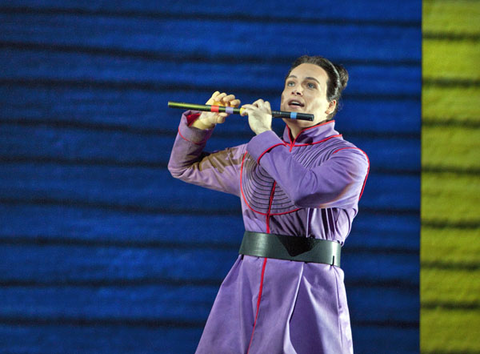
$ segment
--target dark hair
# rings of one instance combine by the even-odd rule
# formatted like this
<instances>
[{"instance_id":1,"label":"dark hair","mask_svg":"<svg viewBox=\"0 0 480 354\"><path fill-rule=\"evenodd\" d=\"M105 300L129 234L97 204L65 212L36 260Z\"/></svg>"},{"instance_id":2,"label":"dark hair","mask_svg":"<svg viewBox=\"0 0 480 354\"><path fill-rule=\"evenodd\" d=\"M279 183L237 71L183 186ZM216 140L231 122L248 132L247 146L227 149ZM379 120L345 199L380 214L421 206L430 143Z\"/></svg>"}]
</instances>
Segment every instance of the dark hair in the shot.
<instances>
[{"instance_id":1,"label":"dark hair","mask_svg":"<svg viewBox=\"0 0 480 354\"><path fill-rule=\"evenodd\" d=\"M312 56L304 55L294 61L286 77L288 77L293 69L298 66L305 63L317 65L324 69L328 76L326 97L328 102L336 99L337 103L335 109L332 113L327 116L328 120L332 119L339 109L340 105L339 101L341 97L342 91L346 88L349 77L347 70L341 65L332 63L331 61L321 56Z\"/></svg>"}]
</instances>

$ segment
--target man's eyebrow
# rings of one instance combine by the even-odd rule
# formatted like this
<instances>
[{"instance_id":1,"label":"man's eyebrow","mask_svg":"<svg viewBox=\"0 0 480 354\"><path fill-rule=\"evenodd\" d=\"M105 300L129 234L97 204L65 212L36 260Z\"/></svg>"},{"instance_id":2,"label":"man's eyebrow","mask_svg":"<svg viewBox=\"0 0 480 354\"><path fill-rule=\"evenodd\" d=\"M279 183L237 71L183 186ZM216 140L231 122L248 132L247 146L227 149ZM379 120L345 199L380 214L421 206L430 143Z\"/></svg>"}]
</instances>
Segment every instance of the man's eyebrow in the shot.
<instances>
[{"instance_id":1,"label":"man's eyebrow","mask_svg":"<svg viewBox=\"0 0 480 354\"><path fill-rule=\"evenodd\" d=\"M319 85L320 83L316 78L312 77L306 77L305 79L309 80L313 80L317 82ZM291 75L287 77L287 79L290 78L298 78L294 75Z\"/></svg>"},{"instance_id":2,"label":"man's eyebrow","mask_svg":"<svg viewBox=\"0 0 480 354\"><path fill-rule=\"evenodd\" d=\"M306 79L313 80L317 82L319 85L320 83L316 78L312 77L306 77Z\"/></svg>"}]
</instances>

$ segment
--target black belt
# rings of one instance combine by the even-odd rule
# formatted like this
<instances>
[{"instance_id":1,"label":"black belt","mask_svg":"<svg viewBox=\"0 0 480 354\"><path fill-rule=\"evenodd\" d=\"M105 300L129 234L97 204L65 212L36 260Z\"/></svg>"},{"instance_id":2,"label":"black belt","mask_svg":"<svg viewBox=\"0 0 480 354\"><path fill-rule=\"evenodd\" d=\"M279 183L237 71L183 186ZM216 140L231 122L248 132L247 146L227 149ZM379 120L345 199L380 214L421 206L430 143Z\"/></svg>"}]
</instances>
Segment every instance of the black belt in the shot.
<instances>
[{"instance_id":1,"label":"black belt","mask_svg":"<svg viewBox=\"0 0 480 354\"><path fill-rule=\"evenodd\" d=\"M341 246L338 242L312 238L289 236L254 232L246 231L243 238L239 253L245 255L260 257L306 262L321 263L340 266L341 252Z\"/></svg>"}]
</instances>

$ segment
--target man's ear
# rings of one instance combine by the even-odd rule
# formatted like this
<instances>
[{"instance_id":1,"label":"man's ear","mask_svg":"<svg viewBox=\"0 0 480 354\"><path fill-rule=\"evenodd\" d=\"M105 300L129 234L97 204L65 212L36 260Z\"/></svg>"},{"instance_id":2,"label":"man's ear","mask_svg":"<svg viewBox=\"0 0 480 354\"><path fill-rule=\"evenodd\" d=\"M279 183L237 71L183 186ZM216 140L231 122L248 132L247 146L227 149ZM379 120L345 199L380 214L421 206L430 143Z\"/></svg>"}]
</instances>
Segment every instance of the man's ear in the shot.
<instances>
[{"instance_id":1,"label":"man's ear","mask_svg":"<svg viewBox=\"0 0 480 354\"><path fill-rule=\"evenodd\" d=\"M325 112L327 115L333 113L335 110L337 102L336 100L333 100L329 102L329 105L326 111Z\"/></svg>"}]
</instances>

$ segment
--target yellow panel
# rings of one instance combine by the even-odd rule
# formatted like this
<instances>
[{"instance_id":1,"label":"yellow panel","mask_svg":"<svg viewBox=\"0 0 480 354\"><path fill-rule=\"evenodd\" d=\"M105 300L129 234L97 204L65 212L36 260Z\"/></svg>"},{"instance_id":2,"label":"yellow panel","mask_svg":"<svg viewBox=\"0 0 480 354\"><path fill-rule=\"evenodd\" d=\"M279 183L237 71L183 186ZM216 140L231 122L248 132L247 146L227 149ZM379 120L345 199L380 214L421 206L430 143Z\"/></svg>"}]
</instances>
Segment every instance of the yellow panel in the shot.
<instances>
[{"instance_id":1,"label":"yellow panel","mask_svg":"<svg viewBox=\"0 0 480 354\"><path fill-rule=\"evenodd\" d=\"M426 118L434 118L440 121L450 120L461 121L480 121L480 88L472 87L467 88L459 87L441 87L428 85L424 85L422 91L422 115Z\"/></svg>"},{"instance_id":2,"label":"yellow panel","mask_svg":"<svg viewBox=\"0 0 480 354\"><path fill-rule=\"evenodd\" d=\"M431 167L435 168L440 167L455 168L460 170L465 169L480 169L480 128L476 129L472 128L462 127L428 126L424 126L422 130L422 167L427 168Z\"/></svg>"},{"instance_id":3,"label":"yellow panel","mask_svg":"<svg viewBox=\"0 0 480 354\"><path fill-rule=\"evenodd\" d=\"M434 173L422 172L422 198L421 202L422 220L427 221L444 221L457 223L460 222L476 222L480 223L479 207L480 203L480 179L474 175L460 175L448 173Z\"/></svg>"},{"instance_id":4,"label":"yellow panel","mask_svg":"<svg viewBox=\"0 0 480 354\"><path fill-rule=\"evenodd\" d=\"M444 353L451 351L455 353L480 351L480 335L479 331L480 327L480 317L478 311L437 309L429 310L422 309L421 314L421 320L432 325L422 325L421 331L422 354L428 354L437 352Z\"/></svg>"},{"instance_id":5,"label":"yellow panel","mask_svg":"<svg viewBox=\"0 0 480 354\"><path fill-rule=\"evenodd\" d=\"M480 229L454 229L448 228L440 229L423 226L421 235L422 239L421 250L421 258L424 263L440 262L453 265L458 264L471 264L480 263ZM474 295L480 302L480 291ZM480 286L478 279L477 282Z\"/></svg>"},{"instance_id":6,"label":"yellow panel","mask_svg":"<svg viewBox=\"0 0 480 354\"><path fill-rule=\"evenodd\" d=\"M479 293L480 295L480 283L478 280L480 277L480 269L474 271L454 269L450 270L430 268L426 268L422 262L421 281L422 304L440 302L459 306L473 304L477 306L480 304Z\"/></svg>"},{"instance_id":7,"label":"yellow panel","mask_svg":"<svg viewBox=\"0 0 480 354\"><path fill-rule=\"evenodd\" d=\"M480 46L474 42L470 41L460 41L430 40L427 39L423 41L423 54L422 61L423 77L427 79L442 78L449 79L480 80Z\"/></svg>"},{"instance_id":8,"label":"yellow panel","mask_svg":"<svg viewBox=\"0 0 480 354\"><path fill-rule=\"evenodd\" d=\"M480 8L478 1L466 0L447 1L437 0L423 0L423 22L422 26L423 32L442 32L469 34L479 34L480 30L479 26L480 20Z\"/></svg>"}]
</instances>

